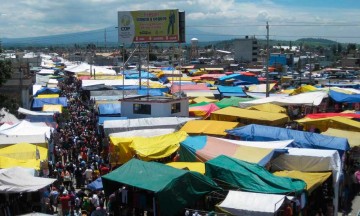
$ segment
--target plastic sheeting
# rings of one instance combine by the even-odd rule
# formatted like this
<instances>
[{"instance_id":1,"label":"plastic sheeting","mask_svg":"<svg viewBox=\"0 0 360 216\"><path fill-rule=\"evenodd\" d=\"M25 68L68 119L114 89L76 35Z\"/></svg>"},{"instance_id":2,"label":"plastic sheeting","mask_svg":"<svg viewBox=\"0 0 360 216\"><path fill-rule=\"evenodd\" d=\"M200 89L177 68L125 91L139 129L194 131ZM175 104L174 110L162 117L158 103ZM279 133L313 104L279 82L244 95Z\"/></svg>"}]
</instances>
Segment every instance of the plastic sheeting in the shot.
<instances>
[{"instance_id":1,"label":"plastic sheeting","mask_svg":"<svg viewBox=\"0 0 360 216\"><path fill-rule=\"evenodd\" d=\"M111 162L115 164L121 164L125 163L131 159L135 154L141 159L146 161L159 159L164 158L169 156L178 150L181 141L185 140L187 136L186 132L180 131L174 133L152 137L110 137L111 144L110 148L111 156Z\"/></svg>"},{"instance_id":2,"label":"plastic sheeting","mask_svg":"<svg viewBox=\"0 0 360 216\"><path fill-rule=\"evenodd\" d=\"M223 155L219 156L206 162L205 165L206 172L205 175L211 178L227 183L233 187L238 188L243 191L254 192L258 193L281 194L285 194L292 193L301 194L306 186L305 182L301 180L282 177L278 177L274 175L268 171L263 167L256 164L247 162L233 158Z\"/></svg>"},{"instance_id":3,"label":"plastic sheeting","mask_svg":"<svg viewBox=\"0 0 360 216\"><path fill-rule=\"evenodd\" d=\"M321 132L325 131L329 128L333 128L338 129L360 132L360 122L348 118L342 117L329 117L331 118L311 119L304 118L302 119L296 120L298 123L304 126L304 130L310 130L316 128L320 129Z\"/></svg>"},{"instance_id":4,"label":"plastic sheeting","mask_svg":"<svg viewBox=\"0 0 360 216\"><path fill-rule=\"evenodd\" d=\"M169 162L171 163L167 163L166 165L179 169L183 169L197 172L203 174L205 174L205 164L201 162Z\"/></svg>"},{"instance_id":5,"label":"plastic sheeting","mask_svg":"<svg viewBox=\"0 0 360 216\"><path fill-rule=\"evenodd\" d=\"M286 177L292 178L299 179L303 180L306 184L306 189L310 195L314 190L320 186L330 177L332 173L330 172L324 172L320 173L316 172L310 172L292 171L279 171L272 173L277 176Z\"/></svg>"},{"instance_id":6,"label":"plastic sheeting","mask_svg":"<svg viewBox=\"0 0 360 216\"><path fill-rule=\"evenodd\" d=\"M44 112L48 112L55 113L55 112L62 113L62 105L56 105L44 104L42 108L43 113Z\"/></svg>"},{"instance_id":7,"label":"plastic sheeting","mask_svg":"<svg viewBox=\"0 0 360 216\"><path fill-rule=\"evenodd\" d=\"M59 94L40 94L36 97L39 98L58 98L59 96Z\"/></svg>"},{"instance_id":8,"label":"plastic sheeting","mask_svg":"<svg viewBox=\"0 0 360 216\"><path fill-rule=\"evenodd\" d=\"M218 90L221 95L226 96L226 94L233 94L233 96L241 97L245 97L248 96L244 92L242 88L237 86L217 86Z\"/></svg>"},{"instance_id":9,"label":"plastic sheeting","mask_svg":"<svg viewBox=\"0 0 360 216\"><path fill-rule=\"evenodd\" d=\"M332 128L328 128L328 130L324 132L322 132L323 135L327 135L330 136L346 138L348 141L350 145L350 147L353 147L360 146L360 132L349 131L345 130L341 130Z\"/></svg>"},{"instance_id":10,"label":"plastic sheeting","mask_svg":"<svg viewBox=\"0 0 360 216\"><path fill-rule=\"evenodd\" d=\"M146 129L165 129L169 128L178 129L184 124L188 121L193 120L195 119L193 118L181 117L159 117L157 118L142 118L122 120L106 121L104 123L104 128L105 134L107 134L126 131Z\"/></svg>"},{"instance_id":11,"label":"plastic sheeting","mask_svg":"<svg viewBox=\"0 0 360 216\"><path fill-rule=\"evenodd\" d=\"M0 113L0 124L6 123L11 124L15 124L19 123L19 119L14 115L10 113L5 109L7 108L1 108Z\"/></svg>"},{"instance_id":12,"label":"plastic sheeting","mask_svg":"<svg viewBox=\"0 0 360 216\"><path fill-rule=\"evenodd\" d=\"M202 106L195 106L189 107L189 116L194 117L201 117L203 119L207 119L213 111L219 110L219 107L212 103Z\"/></svg>"},{"instance_id":13,"label":"plastic sheeting","mask_svg":"<svg viewBox=\"0 0 360 216\"><path fill-rule=\"evenodd\" d=\"M246 146L239 145L231 142L227 140L214 137L206 136L188 136L185 140L181 142L180 150L179 151L180 157L180 161L194 162L198 161L205 162L216 157L220 155L225 155L245 161L249 162L256 163L263 166L271 160L274 153L274 149L268 148L261 148Z\"/></svg>"},{"instance_id":14,"label":"plastic sheeting","mask_svg":"<svg viewBox=\"0 0 360 216\"><path fill-rule=\"evenodd\" d=\"M22 120L21 122L15 125L11 125L10 127L4 128L0 128L0 134L7 135L19 135L17 136L24 135L43 135L45 138L45 134L48 138L50 136L51 128L52 127L44 126L40 126L37 124Z\"/></svg>"},{"instance_id":15,"label":"plastic sheeting","mask_svg":"<svg viewBox=\"0 0 360 216\"><path fill-rule=\"evenodd\" d=\"M286 109L280 106L274 104L268 103L264 103L266 104L261 104L248 107L245 109L252 110L256 110L265 112L278 113L282 113L286 114L287 113Z\"/></svg>"},{"instance_id":16,"label":"plastic sheeting","mask_svg":"<svg viewBox=\"0 0 360 216\"><path fill-rule=\"evenodd\" d=\"M56 179L35 177L32 175L25 169L17 167L12 168L0 170L0 193L18 193L35 192L51 184L56 181Z\"/></svg>"},{"instance_id":17,"label":"plastic sheeting","mask_svg":"<svg viewBox=\"0 0 360 216\"><path fill-rule=\"evenodd\" d=\"M248 92L257 92L266 93L266 84L260 84L258 85L253 85L248 87ZM270 83L269 86L269 90L273 90L272 89L275 85L275 83Z\"/></svg>"},{"instance_id":18,"label":"plastic sheeting","mask_svg":"<svg viewBox=\"0 0 360 216\"><path fill-rule=\"evenodd\" d=\"M17 166L21 167L32 168L39 170L40 168L40 161L47 160L48 158L48 149L43 147L27 143L17 143L19 144L14 144L0 149L0 168L9 168Z\"/></svg>"},{"instance_id":19,"label":"plastic sheeting","mask_svg":"<svg viewBox=\"0 0 360 216\"><path fill-rule=\"evenodd\" d=\"M330 136L309 132L300 131L283 128L253 124L245 126L226 131L230 135L239 136L242 140L253 141L267 141L286 140L293 139L294 141L291 146L294 147L304 148L323 149L330 149L337 150L343 153L345 151L350 149L347 139Z\"/></svg>"},{"instance_id":20,"label":"plastic sheeting","mask_svg":"<svg viewBox=\"0 0 360 216\"><path fill-rule=\"evenodd\" d=\"M206 102L211 103L217 102L219 101L215 99L211 99L206 97L199 97L195 98L191 100L193 104L194 103Z\"/></svg>"},{"instance_id":21,"label":"plastic sheeting","mask_svg":"<svg viewBox=\"0 0 360 216\"><path fill-rule=\"evenodd\" d=\"M168 134L175 132L175 129L146 129L142 130L136 130L121 132L116 133L112 133L108 136L113 137L151 137L158 136Z\"/></svg>"},{"instance_id":22,"label":"plastic sheeting","mask_svg":"<svg viewBox=\"0 0 360 216\"><path fill-rule=\"evenodd\" d=\"M329 93L329 95L334 101L344 103L359 103L360 101L360 94L348 94L332 90L330 90Z\"/></svg>"},{"instance_id":23,"label":"plastic sheeting","mask_svg":"<svg viewBox=\"0 0 360 216\"><path fill-rule=\"evenodd\" d=\"M225 210L233 215L260 216L273 216L279 209L282 205L285 200L286 200L286 196L282 195L272 194L254 193L242 191L234 191L230 190L225 199L219 206L220 208Z\"/></svg>"},{"instance_id":24,"label":"plastic sheeting","mask_svg":"<svg viewBox=\"0 0 360 216\"><path fill-rule=\"evenodd\" d=\"M62 105L63 107L67 107L67 98L65 97L60 97L56 98L35 98L33 99L32 108L35 109L40 109L42 108L44 104L57 105Z\"/></svg>"},{"instance_id":25,"label":"plastic sheeting","mask_svg":"<svg viewBox=\"0 0 360 216\"><path fill-rule=\"evenodd\" d=\"M209 120L194 120L192 121L188 121L180 130L193 135L199 135L203 134L207 135L224 136L226 135L226 130L232 129L238 126L240 124L236 122L219 121Z\"/></svg>"},{"instance_id":26,"label":"plastic sheeting","mask_svg":"<svg viewBox=\"0 0 360 216\"><path fill-rule=\"evenodd\" d=\"M153 192L157 203L157 208L153 211L159 211L159 215L165 215L170 216L177 215L186 207L194 205L196 201L197 201L209 192L221 190L219 186L209 178L200 174L200 173L178 169L156 162L146 162L135 159L133 159L117 169L106 175L102 176L102 179L105 193L108 197L113 192L125 184L134 187Z\"/></svg>"},{"instance_id":27,"label":"plastic sheeting","mask_svg":"<svg viewBox=\"0 0 360 216\"><path fill-rule=\"evenodd\" d=\"M103 190L103 186L101 177L98 178L94 181L89 184L88 184L86 188L93 191L102 190Z\"/></svg>"},{"instance_id":28,"label":"plastic sheeting","mask_svg":"<svg viewBox=\"0 0 360 216\"><path fill-rule=\"evenodd\" d=\"M273 113L265 112L254 110L250 110L233 107L229 107L222 109L212 112L210 118L211 120L230 121L239 122L245 124L257 123L260 124L278 126L282 126L286 124L289 120L289 118L286 114L278 113Z\"/></svg>"},{"instance_id":29,"label":"plastic sheeting","mask_svg":"<svg viewBox=\"0 0 360 216\"><path fill-rule=\"evenodd\" d=\"M243 108L255 105L267 103L272 103L280 106L299 105L317 106L322 102L323 98L327 97L327 92L321 91L317 91L315 92L311 92L303 93L298 95L290 96L273 96L250 101L248 102L240 102L238 106Z\"/></svg>"},{"instance_id":30,"label":"plastic sheeting","mask_svg":"<svg viewBox=\"0 0 360 216\"><path fill-rule=\"evenodd\" d=\"M108 103L100 104L98 105L99 115L120 115L121 113L121 105L118 101L118 103Z\"/></svg>"}]
</instances>

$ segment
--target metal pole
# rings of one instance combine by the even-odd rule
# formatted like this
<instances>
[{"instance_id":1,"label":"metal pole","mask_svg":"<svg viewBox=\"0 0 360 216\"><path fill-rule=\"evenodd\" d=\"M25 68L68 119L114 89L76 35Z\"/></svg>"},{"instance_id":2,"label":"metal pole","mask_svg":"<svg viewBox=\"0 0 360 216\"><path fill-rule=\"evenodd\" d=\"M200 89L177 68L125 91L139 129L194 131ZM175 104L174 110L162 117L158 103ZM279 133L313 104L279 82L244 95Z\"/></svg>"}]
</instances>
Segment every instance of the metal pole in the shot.
<instances>
[{"instance_id":1,"label":"metal pole","mask_svg":"<svg viewBox=\"0 0 360 216\"><path fill-rule=\"evenodd\" d=\"M147 94L148 98L150 96L149 93L149 87L150 89L149 84L149 79L150 67L149 63L150 65L149 61L150 63L150 48L151 44L149 43L148 44L147 62L148 69L147 74Z\"/></svg>"},{"instance_id":2,"label":"metal pole","mask_svg":"<svg viewBox=\"0 0 360 216\"><path fill-rule=\"evenodd\" d=\"M267 52L266 61L266 97L269 97L269 90L270 92L269 83L269 27L268 22L266 22L267 36L266 34L267 43L266 48Z\"/></svg>"},{"instance_id":3,"label":"metal pole","mask_svg":"<svg viewBox=\"0 0 360 216\"><path fill-rule=\"evenodd\" d=\"M122 95L123 100L124 98L124 84L125 80L124 82L125 78L125 45L123 42L122 47L123 45L122 50L122 58L123 64L122 69L123 67L122 73L123 71L122 76L122 84L123 82L122 86L123 84Z\"/></svg>"}]
</instances>

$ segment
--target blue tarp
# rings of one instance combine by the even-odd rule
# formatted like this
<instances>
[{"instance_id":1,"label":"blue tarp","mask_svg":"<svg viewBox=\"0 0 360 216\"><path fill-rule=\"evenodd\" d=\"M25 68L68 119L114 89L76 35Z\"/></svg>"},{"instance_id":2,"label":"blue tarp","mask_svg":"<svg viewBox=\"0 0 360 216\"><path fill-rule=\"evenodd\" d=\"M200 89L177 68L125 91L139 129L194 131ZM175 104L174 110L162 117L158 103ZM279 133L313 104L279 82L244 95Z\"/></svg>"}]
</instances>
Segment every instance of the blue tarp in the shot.
<instances>
[{"instance_id":1,"label":"blue tarp","mask_svg":"<svg viewBox=\"0 0 360 216\"><path fill-rule=\"evenodd\" d=\"M238 80L245 81L252 84L259 84L259 81L257 77L241 75L242 74L230 74L232 75L223 76L219 78L218 79L219 83L223 83L227 80L232 79Z\"/></svg>"},{"instance_id":2,"label":"blue tarp","mask_svg":"<svg viewBox=\"0 0 360 216\"><path fill-rule=\"evenodd\" d=\"M98 178L94 181L87 185L87 189L94 191L101 190L103 190L103 185L101 177Z\"/></svg>"},{"instance_id":3,"label":"blue tarp","mask_svg":"<svg viewBox=\"0 0 360 216\"><path fill-rule=\"evenodd\" d=\"M56 88L51 88L45 87L41 89L36 92L35 96L38 96L40 94L55 94L60 93L60 89Z\"/></svg>"},{"instance_id":4,"label":"blue tarp","mask_svg":"<svg viewBox=\"0 0 360 216\"><path fill-rule=\"evenodd\" d=\"M99 104L98 108L99 112L99 115L120 115L121 113L121 104L119 103L106 103L104 104Z\"/></svg>"},{"instance_id":5,"label":"blue tarp","mask_svg":"<svg viewBox=\"0 0 360 216\"><path fill-rule=\"evenodd\" d=\"M63 107L67 107L67 98L65 97L60 97L58 98L35 98L33 99L32 108L35 109L41 109L45 104L56 105L62 105Z\"/></svg>"},{"instance_id":6,"label":"blue tarp","mask_svg":"<svg viewBox=\"0 0 360 216\"><path fill-rule=\"evenodd\" d=\"M162 93L161 89L153 89L149 88L151 89L139 89L137 92L138 95L143 95L158 96L163 96L163 91Z\"/></svg>"},{"instance_id":7,"label":"blue tarp","mask_svg":"<svg viewBox=\"0 0 360 216\"><path fill-rule=\"evenodd\" d=\"M139 72L129 73L131 74L125 74L125 78L128 79L138 79L141 75L141 78L146 79L155 78L157 77L153 74L145 71L141 71L140 75L139 76Z\"/></svg>"},{"instance_id":8,"label":"blue tarp","mask_svg":"<svg viewBox=\"0 0 360 216\"><path fill-rule=\"evenodd\" d=\"M238 81L234 81L233 84L234 86L243 85L252 85L253 83L246 81L240 80L236 80Z\"/></svg>"},{"instance_id":9,"label":"blue tarp","mask_svg":"<svg viewBox=\"0 0 360 216\"><path fill-rule=\"evenodd\" d=\"M107 116L101 116L100 118L99 116L98 123L99 124L104 124L104 121L119 120L123 120L127 119L127 117L123 117Z\"/></svg>"},{"instance_id":10,"label":"blue tarp","mask_svg":"<svg viewBox=\"0 0 360 216\"><path fill-rule=\"evenodd\" d=\"M329 95L334 101L344 103L359 103L360 101L360 94L346 94L341 92L333 91L335 90L330 90L329 93Z\"/></svg>"},{"instance_id":11,"label":"blue tarp","mask_svg":"<svg viewBox=\"0 0 360 216\"><path fill-rule=\"evenodd\" d=\"M334 137L310 132L300 131L290 129L268 126L254 124L249 125L225 131L229 134L240 137L241 140L256 141L270 141L285 140L289 140L293 139L294 141L289 147L305 148L318 149L327 149L338 150L341 154L345 151L349 150L350 148L347 138Z\"/></svg>"},{"instance_id":12,"label":"blue tarp","mask_svg":"<svg viewBox=\"0 0 360 216\"><path fill-rule=\"evenodd\" d=\"M242 88L237 86L218 86L218 90L221 95L224 96L236 96L243 97L248 96L244 92Z\"/></svg>"}]
</instances>

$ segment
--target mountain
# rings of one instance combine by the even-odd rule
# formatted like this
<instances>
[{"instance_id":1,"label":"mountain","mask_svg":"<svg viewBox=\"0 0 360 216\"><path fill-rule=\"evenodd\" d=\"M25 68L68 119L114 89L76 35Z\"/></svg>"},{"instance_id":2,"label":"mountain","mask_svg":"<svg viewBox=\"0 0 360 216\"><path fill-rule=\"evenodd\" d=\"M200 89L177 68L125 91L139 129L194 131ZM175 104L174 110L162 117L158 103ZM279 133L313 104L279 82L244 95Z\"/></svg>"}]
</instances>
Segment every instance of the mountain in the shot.
<instances>
[{"instance_id":1,"label":"mountain","mask_svg":"<svg viewBox=\"0 0 360 216\"><path fill-rule=\"evenodd\" d=\"M94 43L98 46L105 46L105 35L106 37L106 45L109 47L118 45L117 32L118 32L114 25L103 29L89 31L64 34L44 36L35 37L17 38L2 38L1 40L3 47L11 47L42 46L72 46L75 44L85 44ZM189 28L186 33L186 42L189 43L192 38L197 38L199 41L199 43L206 42L228 40L235 38L232 36L217 35L213 33L209 33L198 30L193 28Z\"/></svg>"}]
</instances>

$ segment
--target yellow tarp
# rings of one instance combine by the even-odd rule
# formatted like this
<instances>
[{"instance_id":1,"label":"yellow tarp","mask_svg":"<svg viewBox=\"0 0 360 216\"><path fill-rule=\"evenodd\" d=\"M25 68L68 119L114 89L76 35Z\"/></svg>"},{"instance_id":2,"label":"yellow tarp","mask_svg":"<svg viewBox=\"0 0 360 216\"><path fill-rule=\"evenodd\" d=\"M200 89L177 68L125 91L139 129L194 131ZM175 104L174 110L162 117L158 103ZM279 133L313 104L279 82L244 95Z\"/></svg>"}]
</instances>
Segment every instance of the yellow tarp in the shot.
<instances>
[{"instance_id":1,"label":"yellow tarp","mask_svg":"<svg viewBox=\"0 0 360 216\"><path fill-rule=\"evenodd\" d=\"M202 174L205 174L205 163L199 162L170 162L172 163L167 163L166 165L179 169L189 169L187 170L198 172Z\"/></svg>"},{"instance_id":2,"label":"yellow tarp","mask_svg":"<svg viewBox=\"0 0 360 216\"><path fill-rule=\"evenodd\" d=\"M266 91L266 84L260 84L258 85L253 85L249 86L248 91L251 92L260 92L265 93ZM275 85L275 83L270 83L269 86L269 90L272 90Z\"/></svg>"},{"instance_id":3,"label":"yellow tarp","mask_svg":"<svg viewBox=\"0 0 360 216\"><path fill-rule=\"evenodd\" d=\"M300 86L300 87L292 91L294 92L290 93L290 95L295 95L306 92L315 91L319 90L319 89L311 85L303 85L305 86Z\"/></svg>"},{"instance_id":4,"label":"yellow tarp","mask_svg":"<svg viewBox=\"0 0 360 216\"><path fill-rule=\"evenodd\" d=\"M190 101L193 103L207 102L212 103L217 102L219 101L215 99L211 99L206 97L201 96L196 98L195 98Z\"/></svg>"},{"instance_id":5,"label":"yellow tarp","mask_svg":"<svg viewBox=\"0 0 360 216\"><path fill-rule=\"evenodd\" d=\"M330 128L345 130L359 132L360 132L360 122L356 121L353 120L348 118L336 116L337 117L333 117L316 119L305 118L297 120L296 121L300 124L304 126L304 130L309 130L312 128L318 128L322 132L326 131L329 127Z\"/></svg>"},{"instance_id":6,"label":"yellow tarp","mask_svg":"<svg viewBox=\"0 0 360 216\"><path fill-rule=\"evenodd\" d=\"M58 98L59 96L59 94L40 94L36 97L39 98Z\"/></svg>"},{"instance_id":7,"label":"yellow tarp","mask_svg":"<svg viewBox=\"0 0 360 216\"><path fill-rule=\"evenodd\" d=\"M121 164L125 163L131 159L135 154L141 159L146 161L164 158L169 156L178 150L181 141L185 140L187 136L186 132L182 131L179 131L174 133L159 136L151 137L129 137L125 138L119 137L110 137L111 145L110 149L111 155L111 162L117 164Z\"/></svg>"},{"instance_id":8,"label":"yellow tarp","mask_svg":"<svg viewBox=\"0 0 360 216\"><path fill-rule=\"evenodd\" d=\"M211 120L192 120L192 121L185 122L187 123L180 129L180 131L184 131L189 134L201 134L210 135L225 136L226 134L225 130L229 130L239 126L238 122L219 121Z\"/></svg>"},{"instance_id":9,"label":"yellow tarp","mask_svg":"<svg viewBox=\"0 0 360 216\"><path fill-rule=\"evenodd\" d=\"M345 130L341 130L332 128L328 128L329 129L321 134L326 135L338 137L347 138L349 143L350 147L360 146L360 132L349 131Z\"/></svg>"},{"instance_id":10,"label":"yellow tarp","mask_svg":"<svg viewBox=\"0 0 360 216\"><path fill-rule=\"evenodd\" d=\"M58 105L44 104L42 108L42 111L47 112L57 112L62 113L62 105Z\"/></svg>"},{"instance_id":11,"label":"yellow tarp","mask_svg":"<svg viewBox=\"0 0 360 216\"><path fill-rule=\"evenodd\" d=\"M280 106L274 104L268 103L264 103L266 104L253 105L255 106L248 107L245 109L252 110L256 110L265 112L278 113L287 113L286 109Z\"/></svg>"},{"instance_id":12,"label":"yellow tarp","mask_svg":"<svg viewBox=\"0 0 360 216\"><path fill-rule=\"evenodd\" d=\"M0 149L0 169L13 167L17 166L29 168L33 168L37 170L41 169L40 168L40 162L44 160L47 160L48 156L48 152L47 148L42 147L27 143L20 143L12 145ZM38 152L39 159L37 159L36 154L36 150L37 148Z\"/></svg>"},{"instance_id":13,"label":"yellow tarp","mask_svg":"<svg viewBox=\"0 0 360 216\"><path fill-rule=\"evenodd\" d=\"M232 157L245 161L252 163L258 163L262 160L274 150L275 149L266 148L262 148L247 146L239 145L236 149L235 153L230 157Z\"/></svg>"},{"instance_id":14,"label":"yellow tarp","mask_svg":"<svg viewBox=\"0 0 360 216\"><path fill-rule=\"evenodd\" d=\"M285 114L279 113L272 113L253 110L241 109L242 108L232 107L227 107L223 109L222 109L212 112L210 118L211 120L226 121L239 122L246 125L249 124L258 124L274 126L282 126L288 122L289 121L289 117Z\"/></svg>"},{"instance_id":15,"label":"yellow tarp","mask_svg":"<svg viewBox=\"0 0 360 216\"><path fill-rule=\"evenodd\" d=\"M192 81L192 78L190 77L169 77L168 79L171 81Z\"/></svg>"},{"instance_id":16,"label":"yellow tarp","mask_svg":"<svg viewBox=\"0 0 360 216\"><path fill-rule=\"evenodd\" d=\"M302 180L307 184L306 189L310 195L316 188L320 186L331 176L331 172L319 172L314 173L310 172L292 171L280 171L272 173L274 174L274 175L282 177L288 177Z\"/></svg>"}]
</instances>

